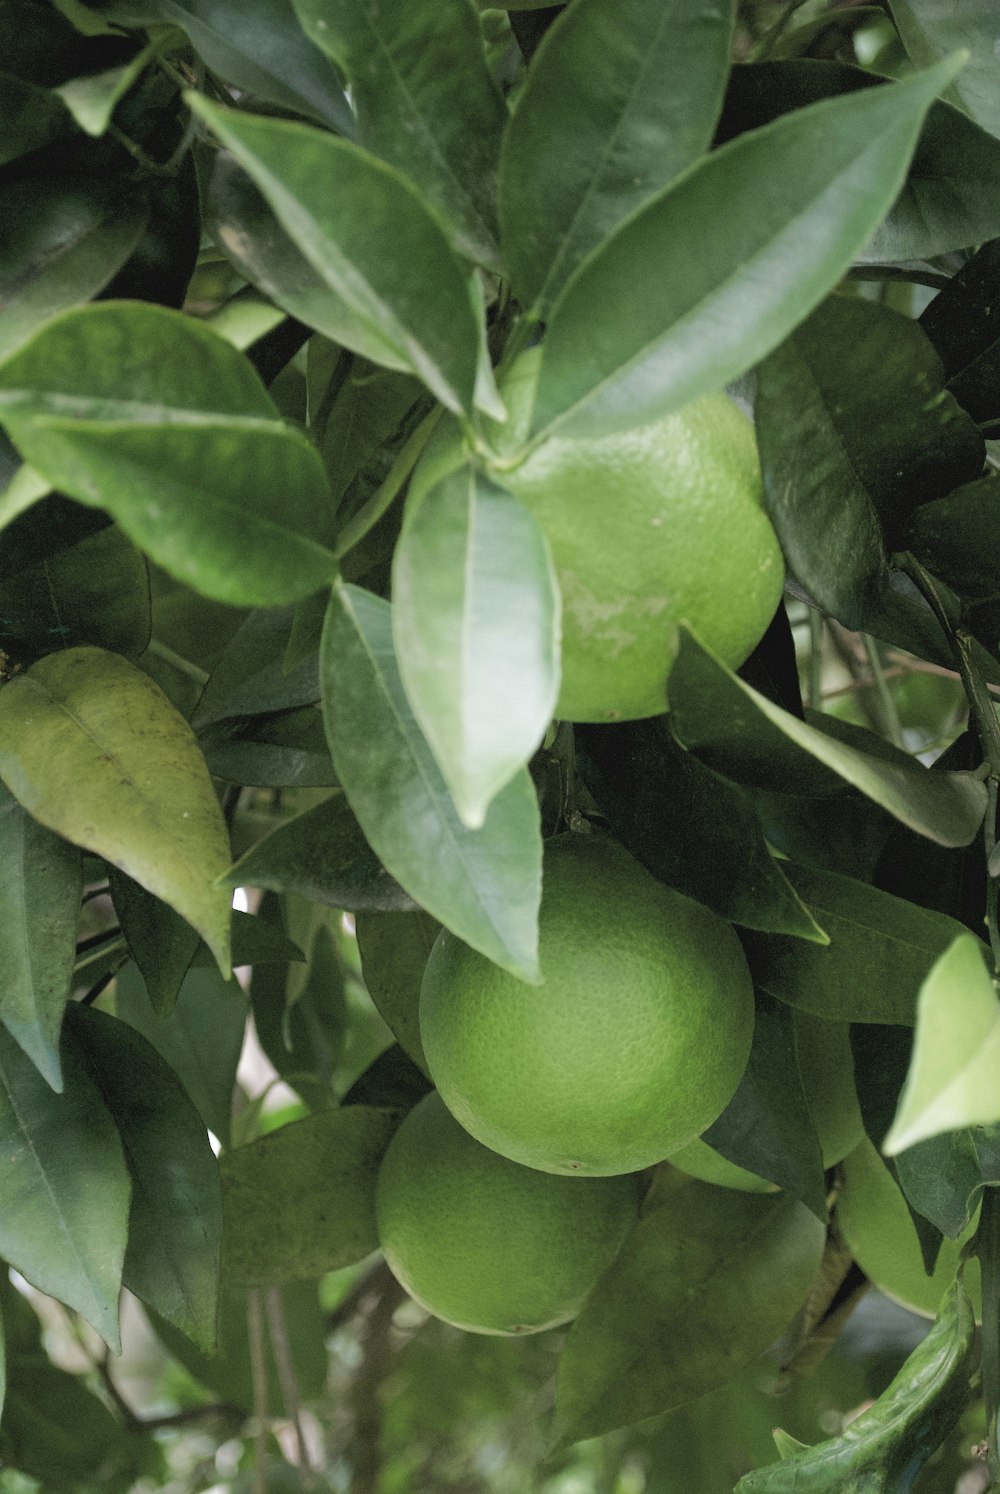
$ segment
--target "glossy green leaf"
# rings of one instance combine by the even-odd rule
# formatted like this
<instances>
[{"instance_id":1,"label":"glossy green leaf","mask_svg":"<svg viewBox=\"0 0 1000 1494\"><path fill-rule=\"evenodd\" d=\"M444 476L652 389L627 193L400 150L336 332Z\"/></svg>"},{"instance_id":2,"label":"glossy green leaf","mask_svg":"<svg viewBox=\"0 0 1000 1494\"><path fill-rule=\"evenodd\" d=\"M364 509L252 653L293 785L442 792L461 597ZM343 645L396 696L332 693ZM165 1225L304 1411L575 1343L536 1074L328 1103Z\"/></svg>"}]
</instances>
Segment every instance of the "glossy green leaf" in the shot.
<instances>
[{"instance_id":1,"label":"glossy green leaf","mask_svg":"<svg viewBox=\"0 0 1000 1494\"><path fill-rule=\"evenodd\" d=\"M791 865L785 867L793 885L830 936L829 946L821 947L778 935L751 935L746 946L756 983L783 1001L824 1018L841 1021L914 1025L919 988L935 962L963 929L957 921L845 876Z\"/></svg>"},{"instance_id":2,"label":"glossy green leaf","mask_svg":"<svg viewBox=\"0 0 1000 1494\"><path fill-rule=\"evenodd\" d=\"M745 1194L692 1181L654 1194L647 1211L572 1326L559 1365L555 1431L560 1443L590 1437L676 1407L722 1384L763 1353L799 1308L818 1270L826 1235L822 1223L790 1196Z\"/></svg>"},{"instance_id":3,"label":"glossy green leaf","mask_svg":"<svg viewBox=\"0 0 1000 1494\"><path fill-rule=\"evenodd\" d=\"M86 73L69 80L54 90L81 129L94 138L102 136L107 130L116 106L154 55L155 49L148 45L125 63L94 73Z\"/></svg>"},{"instance_id":4,"label":"glossy green leaf","mask_svg":"<svg viewBox=\"0 0 1000 1494\"><path fill-rule=\"evenodd\" d=\"M1000 484L989 477L957 488L946 496L922 506L915 511L901 539L901 545L912 552L937 577L966 599L992 599L1000 588Z\"/></svg>"},{"instance_id":5,"label":"glossy green leaf","mask_svg":"<svg viewBox=\"0 0 1000 1494\"><path fill-rule=\"evenodd\" d=\"M360 908L390 909L413 908L413 899L396 883L370 847L346 798L340 793L278 827L237 861L224 876L227 886L249 885L280 892L291 892L324 905L355 912Z\"/></svg>"},{"instance_id":6,"label":"glossy green leaf","mask_svg":"<svg viewBox=\"0 0 1000 1494\"><path fill-rule=\"evenodd\" d=\"M426 207L417 192L399 173L351 143L299 124L247 115L208 104L201 96L188 95L188 101L228 147L259 188L298 249L351 314L335 339L380 363L385 348L394 367L411 369L450 410L467 412L472 404L480 337L478 309L465 268L457 258L437 217ZM356 334L360 326L366 346Z\"/></svg>"},{"instance_id":7,"label":"glossy green leaf","mask_svg":"<svg viewBox=\"0 0 1000 1494\"><path fill-rule=\"evenodd\" d=\"M826 935L796 893L767 844L765 829L747 792L709 768L675 742L663 717L610 725L576 725L574 732L577 770L622 844L655 876L741 926L783 933L823 943ZM718 875L720 864L728 867L725 878Z\"/></svg>"},{"instance_id":8,"label":"glossy green leaf","mask_svg":"<svg viewBox=\"0 0 1000 1494\"><path fill-rule=\"evenodd\" d=\"M154 14L183 28L210 69L253 96L310 116L346 135L353 132L353 116L337 74L320 51L313 47L296 23L292 0L149 0Z\"/></svg>"},{"instance_id":9,"label":"glossy green leaf","mask_svg":"<svg viewBox=\"0 0 1000 1494\"><path fill-rule=\"evenodd\" d=\"M961 1279L950 1286L929 1335L909 1356L886 1390L837 1436L809 1448L775 1432L782 1462L748 1473L737 1484L735 1494L826 1494L838 1489L845 1494L877 1494L881 1491L907 1491L925 1464L957 1424L968 1403L971 1375L975 1357L975 1323L972 1305Z\"/></svg>"},{"instance_id":10,"label":"glossy green leaf","mask_svg":"<svg viewBox=\"0 0 1000 1494\"><path fill-rule=\"evenodd\" d=\"M998 141L951 104L939 99L928 111L903 186L882 223L856 257L861 264L885 264L926 258L982 242L1000 232L1000 210L996 196L1000 181L1000 149ZM765 124L780 115L820 100L879 86L886 81L869 70L811 57L734 67L719 130L721 140Z\"/></svg>"},{"instance_id":11,"label":"glossy green leaf","mask_svg":"<svg viewBox=\"0 0 1000 1494\"><path fill-rule=\"evenodd\" d=\"M443 216L460 252L496 272L500 270L494 207L497 159L506 110L486 65L479 22L470 0L437 0L432 4L414 4L412 0L293 0L305 32L335 59L350 81L360 143L407 174Z\"/></svg>"},{"instance_id":12,"label":"glossy green leaf","mask_svg":"<svg viewBox=\"0 0 1000 1494\"><path fill-rule=\"evenodd\" d=\"M882 743L878 757L795 717L743 683L682 627L679 652L670 676L671 720L677 738L711 767L742 782L794 792L787 773L805 755L866 795L904 824L944 846L961 846L970 843L978 830L985 808L986 786L969 772L934 772Z\"/></svg>"},{"instance_id":13,"label":"glossy green leaf","mask_svg":"<svg viewBox=\"0 0 1000 1494\"><path fill-rule=\"evenodd\" d=\"M185 978L173 1010L166 1016L155 1013L138 970L130 961L117 975L115 989L115 1014L136 1030L151 1044L179 1078L205 1125L225 1145L229 1144L232 1097L248 1012L247 1002L236 981L224 981L216 968L194 968Z\"/></svg>"},{"instance_id":14,"label":"glossy green leaf","mask_svg":"<svg viewBox=\"0 0 1000 1494\"><path fill-rule=\"evenodd\" d=\"M527 770L522 770L493 801L482 828L472 831L461 823L443 779L407 703L394 654L390 605L355 587L339 585L334 589L323 635L321 671L328 738L337 774L367 839L385 867L422 907L474 948L523 979L537 982L537 918L541 878L541 841L536 799Z\"/></svg>"},{"instance_id":15,"label":"glossy green leaf","mask_svg":"<svg viewBox=\"0 0 1000 1494\"><path fill-rule=\"evenodd\" d=\"M157 1012L167 1014L172 1009L181 985L200 942L198 932L165 902L149 893L138 883L115 867L108 865L109 892L131 956L142 974L152 1005Z\"/></svg>"},{"instance_id":16,"label":"glossy green leaf","mask_svg":"<svg viewBox=\"0 0 1000 1494\"><path fill-rule=\"evenodd\" d=\"M318 1114L284 1127L228 1154L222 1161L224 1199L223 1270L227 1283L265 1285L307 1279L361 1260L377 1248L374 1206L375 1180L378 1166L399 1119L395 1112L358 1106Z\"/></svg>"},{"instance_id":17,"label":"glossy green leaf","mask_svg":"<svg viewBox=\"0 0 1000 1494\"><path fill-rule=\"evenodd\" d=\"M909 56L917 67L923 67L960 48L968 49L968 58L953 84L953 90L969 114L986 129L1000 137L1000 108L995 85L995 66L1000 37L1000 16L990 0L964 0L959 7L946 0L889 0L889 7Z\"/></svg>"},{"instance_id":18,"label":"glossy green leaf","mask_svg":"<svg viewBox=\"0 0 1000 1494\"><path fill-rule=\"evenodd\" d=\"M920 988L912 1060L892 1127L882 1143L884 1152L891 1157L920 1141L945 1132L1000 1121L1000 1004L984 963L984 947L971 933L960 935L938 959Z\"/></svg>"},{"instance_id":19,"label":"glossy green leaf","mask_svg":"<svg viewBox=\"0 0 1000 1494\"><path fill-rule=\"evenodd\" d=\"M0 369L0 418L24 456L57 487L79 501L109 510L124 530L166 570L207 595L235 604L275 604L308 594L331 576L335 562L322 543L329 529L327 481L318 455L303 434L280 420L274 405L245 356L192 318L153 305L108 302L68 313L50 322Z\"/></svg>"},{"instance_id":20,"label":"glossy green leaf","mask_svg":"<svg viewBox=\"0 0 1000 1494\"><path fill-rule=\"evenodd\" d=\"M406 913L365 911L356 914L356 934L363 980L374 1004L407 1055L425 1072L427 1067L420 1036L418 1009L422 975L441 925L426 913L418 910Z\"/></svg>"},{"instance_id":21,"label":"glossy green leaf","mask_svg":"<svg viewBox=\"0 0 1000 1494\"><path fill-rule=\"evenodd\" d=\"M18 222L18 232L0 246L0 304L4 305L0 325L0 357L6 357L25 342L47 318L99 293L134 250L146 226L147 213L144 198L115 180L69 176L46 179L41 188L38 180L9 181L0 186L0 212L5 220Z\"/></svg>"},{"instance_id":22,"label":"glossy green leaf","mask_svg":"<svg viewBox=\"0 0 1000 1494\"><path fill-rule=\"evenodd\" d=\"M536 520L519 501L468 464L443 477L408 507L393 566L393 632L396 656L407 697L466 826L480 829L491 802L538 748L555 708L559 685L560 597L548 544Z\"/></svg>"},{"instance_id":23,"label":"glossy green leaf","mask_svg":"<svg viewBox=\"0 0 1000 1494\"><path fill-rule=\"evenodd\" d=\"M76 1003L67 1012L68 1033L118 1127L132 1183L128 1239L123 1271L123 1284L210 1353L215 1341L222 1220L222 1195L218 1168L204 1125L175 1073L130 1024Z\"/></svg>"},{"instance_id":24,"label":"glossy green leaf","mask_svg":"<svg viewBox=\"0 0 1000 1494\"><path fill-rule=\"evenodd\" d=\"M752 1047L748 1064L737 1090L721 1115L703 1134L703 1140L731 1162L780 1186L798 1199L824 1224L827 1218L826 1189L820 1144L799 1073L793 1015L788 1007L763 995L758 997Z\"/></svg>"},{"instance_id":25,"label":"glossy green leaf","mask_svg":"<svg viewBox=\"0 0 1000 1494\"><path fill-rule=\"evenodd\" d=\"M0 1020L54 1089L61 1088L59 1036L73 971L76 931L82 888L82 860L78 849L37 823L5 789L0 790L0 968L4 972L0 1003Z\"/></svg>"},{"instance_id":26,"label":"glossy green leaf","mask_svg":"<svg viewBox=\"0 0 1000 1494\"><path fill-rule=\"evenodd\" d=\"M958 66L950 61L906 81L797 111L714 152L632 217L579 268L554 306L548 330L533 419L535 434L592 435L641 425L725 384L770 352L837 282L884 215L901 186L927 108Z\"/></svg>"},{"instance_id":27,"label":"glossy green leaf","mask_svg":"<svg viewBox=\"0 0 1000 1494\"><path fill-rule=\"evenodd\" d=\"M621 0L611 9L601 0L578 0L549 28L534 57L505 136L501 161L500 208L505 252L512 280L521 300L543 319L565 282L588 253L604 241L627 216L672 181L709 147L727 73L735 7L730 0Z\"/></svg>"},{"instance_id":28,"label":"glossy green leaf","mask_svg":"<svg viewBox=\"0 0 1000 1494\"><path fill-rule=\"evenodd\" d=\"M1000 418L1000 339L995 316L997 291L1000 287L1000 239L984 243L937 294L921 315L920 322L942 360L949 389L977 421Z\"/></svg>"},{"instance_id":29,"label":"glossy green leaf","mask_svg":"<svg viewBox=\"0 0 1000 1494\"><path fill-rule=\"evenodd\" d=\"M136 660L145 650L150 639L151 613L148 569L145 558L117 526L108 525L69 548L63 548L22 569L6 568L0 584L0 649L23 667L41 656L62 648L91 643Z\"/></svg>"},{"instance_id":30,"label":"glossy green leaf","mask_svg":"<svg viewBox=\"0 0 1000 1494\"><path fill-rule=\"evenodd\" d=\"M88 646L47 656L0 690L0 775L28 813L56 833L113 863L184 917L207 941L224 973L229 969L229 897L213 883L229 863L228 835L208 773L190 728L150 678L120 656Z\"/></svg>"},{"instance_id":31,"label":"glossy green leaf","mask_svg":"<svg viewBox=\"0 0 1000 1494\"><path fill-rule=\"evenodd\" d=\"M119 1350L118 1300L125 1249L131 1185L119 1135L99 1090L71 1044L62 1046L63 1092L57 1095L10 1036L0 1030L0 1189L5 1203L0 1215L0 1254L32 1284L78 1311L114 1349Z\"/></svg>"},{"instance_id":32,"label":"glossy green leaf","mask_svg":"<svg viewBox=\"0 0 1000 1494\"><path fill-rule=\"evenodd\" d=\"M913 508L979 476L986 450L977 426L945 389L943 369L929 340L918 325L881 305L833 296L758 368L755 415L767 506L792 574L821 608L851 629L865 629L878 617L879 598L887 585L888 550L897 548L900 528Z\"/></svg>"}]
</instances>

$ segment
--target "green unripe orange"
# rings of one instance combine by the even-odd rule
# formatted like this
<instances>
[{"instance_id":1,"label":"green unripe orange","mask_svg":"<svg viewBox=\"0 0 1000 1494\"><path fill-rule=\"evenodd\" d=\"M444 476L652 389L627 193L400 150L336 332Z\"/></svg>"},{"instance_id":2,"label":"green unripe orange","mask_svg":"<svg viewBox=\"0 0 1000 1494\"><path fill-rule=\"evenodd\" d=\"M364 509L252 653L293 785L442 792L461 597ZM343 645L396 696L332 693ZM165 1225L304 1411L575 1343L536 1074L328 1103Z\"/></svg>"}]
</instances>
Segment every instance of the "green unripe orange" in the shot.
<instances>
[{"instance_id":1,"label":"green unripe orange","mask_svg":"<svg viewBox=\"0 0 1000 1494\"><path fill-rule=\"evenodd\" d=\"M377 1182L376 1209L380 1242L391 1269L410 1294L429 1311L460 1328L483 1333L509 1335L539 1331L570 1320L618 1252L637 1215L639 1188L635 1177L592 1179L555 1177L517 1165L480 1145L457 1124L436 1094L430 1094L407 1115L385 1155Z\"/></svg>"},{"instance_id":2,"label":"green unripe orange","mask_svg":"<svg viewBox=\"0 0 1000 1494\"><path fill-rule=\"evenodd\" d=\"M445 931L438 937L424 974L419 1005L422 1040L431 1076L452 1113L478 1140L511 1159L543 1171L598 1176L638 1170L664 1158L704 1131L725 1107L739 1083L749 1055L754 1009L751 979L739 942L730 926L708 909L659 883L609 836L573 833L549 841L544 854L539 948L542 985L526 985Z\"/></svg>"}]
</instances>

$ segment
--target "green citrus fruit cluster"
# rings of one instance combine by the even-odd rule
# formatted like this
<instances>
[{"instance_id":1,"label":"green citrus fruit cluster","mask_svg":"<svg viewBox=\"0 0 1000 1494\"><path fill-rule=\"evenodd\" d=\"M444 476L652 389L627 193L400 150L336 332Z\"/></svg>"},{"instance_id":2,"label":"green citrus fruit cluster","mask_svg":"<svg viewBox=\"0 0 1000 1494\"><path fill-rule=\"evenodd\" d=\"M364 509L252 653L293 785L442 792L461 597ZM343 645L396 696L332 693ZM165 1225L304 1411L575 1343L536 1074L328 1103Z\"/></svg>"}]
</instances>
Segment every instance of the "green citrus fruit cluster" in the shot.
<instances>
[{"instance_id":1,"label":"green citrus fruit cluster","mask_svg":"<svg viewBox=\"0 0 1000 1494\"><path fill-rule=\"evenodd\" d=\"M379 1237L389 1266L414 1299L449 1323L468 1330L507 1335L538 1331L570 1320L614 1258L637 1215L640 1187L632 1176L593 1180L552 1177L509 1161L475 1141L451 1116L438 1096L431 1093L410 1112L391 1143L379 1173L376 1203Z\"/></svg>"},{"instance_id":2,"label":"green citrus fruit cluster","mask_svg":"<svg viewBox=\"0 0 1000 1494\"><path fill-rule=\"evenodd\" d=\"M493 433L500 457L495 476L533 513L549 542L562 598L562 683L555 715L570 721L596 722L647 717L667 710L666 681L676 648L678 622L687 621L705 644L733 668L743 662L762 637L780 600L785 575L780 547L762 505L762 482L752 424L725 394L708 395L654 422L619 433L573 440L552 436L519 457L529 425L541 354L539 347L521 355L501 384L510 419ZM462 459L461 437L447 427L429 450L411 485L411 502Z\"/></svg>"}]
</instances>

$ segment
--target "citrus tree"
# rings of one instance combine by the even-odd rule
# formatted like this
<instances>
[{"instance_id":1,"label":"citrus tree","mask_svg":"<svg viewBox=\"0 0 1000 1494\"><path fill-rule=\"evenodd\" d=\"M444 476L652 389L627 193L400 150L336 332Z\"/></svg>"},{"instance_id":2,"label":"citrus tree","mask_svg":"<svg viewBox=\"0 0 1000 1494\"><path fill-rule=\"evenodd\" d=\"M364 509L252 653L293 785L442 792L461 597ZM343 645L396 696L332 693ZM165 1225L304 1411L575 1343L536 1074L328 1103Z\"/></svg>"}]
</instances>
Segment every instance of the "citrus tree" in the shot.
<instances>
[{"instance_id":1,"label":"citrus tree","mask_svg":"<svg viewBox=\"0 0 1000 1494\"><path fill-rule=\"evenodd\" d=\"M1000 16L992 4L920 0L590 0L495 7L469 0L2 0L0 11L0 1085L0 1489L201 1489L644 1494L867 1494L1000 1488L1000 1054L997 785L1000 780L1000 461Z\"/></svg>"}]
</instances>

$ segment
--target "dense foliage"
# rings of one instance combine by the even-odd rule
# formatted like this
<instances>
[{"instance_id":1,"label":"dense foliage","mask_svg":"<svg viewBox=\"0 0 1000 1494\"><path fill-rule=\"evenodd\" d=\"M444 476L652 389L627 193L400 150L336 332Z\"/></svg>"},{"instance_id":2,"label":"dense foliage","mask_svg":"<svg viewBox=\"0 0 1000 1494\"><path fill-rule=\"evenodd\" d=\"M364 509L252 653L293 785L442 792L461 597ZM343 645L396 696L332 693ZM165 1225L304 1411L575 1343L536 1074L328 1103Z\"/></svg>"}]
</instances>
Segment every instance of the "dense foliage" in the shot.
<instances>
[{"instance_id":1,"label":"dense foliage","mask_svg":"<svg viewBox=\"0 0 1000 1494\"><path fill-rule=\"evenodd\" d=\"M1000 1053L997 807L1000 665L1000 341L1000 14L988 0L571 0L566 6L445 0L1 0L0 22L0 1258L0 1487L7 1493L174 1488L584 1494L953 1492L1000 1486ZM564 833L611 837L640 864L614 884L697 910L704 947L739 937L756 995L752 1043L740 1084L699 1141L605 1192L632 1208L575 1320L527 1338L463 1334L410 1301L379 1255L375 1180L394 1135L431 1088L417 1016L421 979L435 940L530 992L538 980L543 844ZM664 626L669 713L569 722L560 709L560 620L572 580L530 497L532 456L627 437L724 390L754 418L766 511L788 566L784 603L737 671L679 618ZM765 543L730 517L677 536L714 578L720 615ZM628 594L617 500L583 480L578 500L611 583ZM627 910L604 896L587 909L574 957L626 936ZM512 1205L491 1233L508 1269L526 1243ZM529 349L535 380L522 410L510 396ZM443 1223L440 1261L469 1262Z\"/></svg>"}]
</instances>

